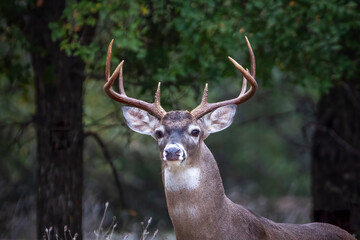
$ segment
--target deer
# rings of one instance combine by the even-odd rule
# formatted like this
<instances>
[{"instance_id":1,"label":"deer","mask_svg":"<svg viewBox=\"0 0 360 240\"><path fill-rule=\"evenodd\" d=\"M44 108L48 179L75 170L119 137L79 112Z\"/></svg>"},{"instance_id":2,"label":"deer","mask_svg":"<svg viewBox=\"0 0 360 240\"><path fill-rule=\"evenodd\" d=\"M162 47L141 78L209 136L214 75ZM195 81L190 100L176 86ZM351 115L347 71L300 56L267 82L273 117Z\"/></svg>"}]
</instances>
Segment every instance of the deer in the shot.
<instances>
[{"instance_id":1,"label":"deer","mask_svg":"<svg viewBox=\"0 0 360 240\"><path fill-rule=\"evenodd\" d=\"M255 57L249 39L245 37L250 56L251 70L245 69L232 58L228 57L231 62L243 75L242 87L239 95L235 98L213 103L208 103L208 84L205 84L201 102L196 108L190 111L184 110L165 111L162 107L160 101L160 83L158 83L153 104L127 96L124 89L123 78L123 60L110 76L110 65L113 40L109 44L107 55L105 72L106 78L104 89L107 95L114 100L127 105L122 107L122 112L128 127L138 133L152 136L157 142L160 153L162 178L168 211L177 239L182 240L203 239L254 240L258 239L265 240L341 240L356 240L353 236L339 227L325 223L293 224L277 223L256 214L242 206L233 202L226 196L217 163L209 148L205 145L204 141L209 135L223 130L230 126L235 115L237 105L249 100L255 93L258 87L255 77ZM119 81L119 93L113 90L112 86L117 77Z\"/></svg>"}]
</instances>

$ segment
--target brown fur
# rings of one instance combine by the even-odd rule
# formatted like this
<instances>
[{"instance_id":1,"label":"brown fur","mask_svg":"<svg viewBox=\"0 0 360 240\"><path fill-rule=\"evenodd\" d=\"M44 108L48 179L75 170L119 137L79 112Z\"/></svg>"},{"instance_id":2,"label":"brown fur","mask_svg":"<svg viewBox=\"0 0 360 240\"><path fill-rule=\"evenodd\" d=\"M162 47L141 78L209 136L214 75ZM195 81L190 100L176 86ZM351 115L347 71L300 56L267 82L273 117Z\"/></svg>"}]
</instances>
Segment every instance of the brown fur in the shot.
<instances>
[{"instance_id":1,"label":"brown fur","mask_svg":"<svg viewBox=\"0 0 360 240\"><path fill-rule=\"evenodd\" d=\"M311 240L354 240L355 238L345 231L335 226L323 223L313 223L300 225L294 224L280 224L256 215L245 208L232 202L225 196L221 178L216 162L210 151L202 141L201 146L199 150L198 161L193 161L192 167L200 167L202 177L198 188L194 190L170 191L165 190L168 209L174 228L176 236L178 240L205 239L243 239L249 240L253 239L280 240L304 239ZM195 219L190 219L184 215L176 215L172 212L178 203L189 206L193 205L199 208L200 215ZM166 165L164 161L162 165L162 171Z\"/></svg>"},{"instance_id":2,"label":"brown fur","mask_svg":"<svg viewBox=\"0 0 360 240\"><path fill-rule=\"evenodd\" d=\"M230 125L236 110L235 106L226 106L213 111L197 121L189 111L171 111L159 120L140 109L126 107L122 110L130 128L140 133L152 135L158 142L162 164L162 174L167 204L170 217L172 221L177 239L181 240L210 239L216 240L220 239L233 240L237 239L252 240L351 240L356 239L345 231L335 226L323 223L313 223L300 225L276 223L253 213L242 206L234 203L227 198L224 192L222 181L216 161L204 142L207 136L211 133L223 130ZM184 157L169 161L166 157L166 146L176 146L184 153ZM195 136L191 133L195 130L199 132ZM155 134L160 131L161 135Z\"/></svg>"},{"instance_id":3,"label":"brown fur","mask_svg":"<svg viewBox=\"0 0 360 240\"><path fill-rule=\"evenodd\" d=\"M189 137L185 134L189 125L194 124L200 125L192 116L188 111L174 111L167 114L160 122L165 128L169 135L163 144L169 141L180 142L184 144L187 149L192 148L192 152L186 160L185 168L190 168L195 167L200 169L200 185L195 189L188 189L176 191L168 191L165 186L166 199L170 217L172 221L177 239L181 240L202 239L244 239L249 240L253 239L282 240L302 239L315 240L335 239L342 240L353 240L355 238L345 231L335 226L323 223L313 223L301 225L291 224L279 224L265 218L258 216L245 208L230 201L225 195L222 181L217 164L212 154L203 141L207 137L202 134L197 145L186 146ZM197 210L197 217L190 217L185 208L189 207ZM169 167L167 161L162 161L163 181L165 185L164 173L164 169ZM161 152L163 147L159 145Z\"/></svg>"}]
</instances>

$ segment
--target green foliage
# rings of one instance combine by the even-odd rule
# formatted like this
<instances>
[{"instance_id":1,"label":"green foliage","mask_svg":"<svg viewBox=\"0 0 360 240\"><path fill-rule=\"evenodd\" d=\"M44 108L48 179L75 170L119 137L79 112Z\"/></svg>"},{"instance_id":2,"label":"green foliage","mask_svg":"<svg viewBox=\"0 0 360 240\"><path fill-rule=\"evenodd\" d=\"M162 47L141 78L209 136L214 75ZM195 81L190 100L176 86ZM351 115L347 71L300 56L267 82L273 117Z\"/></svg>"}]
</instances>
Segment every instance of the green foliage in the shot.
<instances>
[{"instance_id":1,"label":"green foliage","mask_svg":"<svg viewBox=\"0 0 360 240\"><path fill-rule=\"evenodd\" d=\"M218 82L222 77L233 76L234 72L232 67L225 57L230 54L236 58L247 56L243 36L248 35L254 47L258 62L258 78L271 85L271 78L274 67L281 71L283 79L324 92L334 83L346 79L357 78L360 52L357 42L360 28L359 4L354 1L333 0L329 1L293 1L277 0L265 1L257 0L244 3L229 0L221 2L211 1L198 1L194 2L180 1L133 1L127 2L111 0L101 1L80 0L82 1L68 1L67 6L60 20L49 24L53 41L59 41L60 48L70 55L80 56L86 61L89 73L103 72L106 48L111 39L115 38L113 63L117 63L122 59L127 60L125 73L133 84L141 86L140 92L147 94L148 89L154 90L155 82L161 81L171 90L167 97L174 96L179 90L197 92L205 82ZM81 43L84 26L96 27L96 39L90 43ZM8 65L1 68L9 70L7 75L22 72L12 70L19 67L19 60L12 58L13 63L2 62ZM11 8L4 5L6 9L15 14L26 6L30 8L35 7L30 4L13 3ZM13 30L17 40L25 39ZM20 78L25 81L26 77L18 75L9 79ZM20 42L21 46L26 46L25 42Z\"/></svg>"},{"instance_id":2,"label":"green foliage","mask_svg":"<svg viewBox=\"0 0 360 240\"><path fill-rule=\"evenodd\" d=\"M261 45L261 60L267 66L276 66L285 74L284 79L289 79L295 83L311 87L323 92L328 90L335 83L347 79L357 79L359 72L360 49L358 43L360 27L359 3L354 1L329 0L311 1L307 0L297 1L272 0L266 2L258 0L247 3L243 15L246 20L244 26L249 35L254 36L257 46Z\"/></svg>"},{"instance_id":3,"label":"green foliage","mask_svg":"<svg viewBox=\"0 0 360 240\"><path fill-rule=\"evenodd\" d=\"M69 55L80 56L90 62L95 60L95 54L99 49L94 42L87 44L82 43L82 34L84 34L83 28L88 27L95 27L97 23L97 15L100 9L101 5L99 2L82 0L83 1L69 1L65 9L61 18L57 22L53 22L48 25L51 30L51 37L53 41L60 41L59 45L61 50L65 51Z\"/></svg>"},{"instance_id":4,"label":"green foliage","mask_svg":"<svg viewBox=\"0 0 360 240\"><path fill-rule=\"evenodd\" d=\"M8 81L11 85L20 89L21 90L25 90L32 81L32 75L29 56L27 51L29 48L28 43L24 37L23 33L15 26L8 26L5 21L0 21L0 81ZM23 94L27 95L27 92L23 92Z\"/></svg>"},{"instance_id":5,"label":"green foliage","mask_svg":"<svg viewBox=\"0 0 360 240\"><path fill-rule=\"evenodd\" d=\"M211 1L198 1L194 2L180 1L165 2L161 1L138 1L122 2L112 0L102 1L91 1L83 0L78 2L70 1L61 19L49 25L53 40L60 41L61 48L69 54L81 56L88 64L90 72L103 72L106 48L111 39L115 38L113 62L117 64L121 59L126 59L125 74L131 83L142 87L137 90L146 95L153 91L156 82L162 82L170 91L164 98L173 97L172 101L182 97L175 93L182 91L198 92L205 82L219 82L223 77L233 76L234 72L232 65L227 61L226 56L230 55L236 58L247 57L243 36L248 35L254 48L257 59L258 79L263 80L265 84L272 85L272 73L275 68L279 70L284 80L323 92L328 90L333 84L342 80L356 78L359 72L358 68L360 51L356 40L360 27L360 17L358 13L358 3L351 1L296 1L274 0L265 2L260 0L251 1L245 4L229 0L221 2ZM88 45L81 44L81 29L86 25L97 26L97 38ZM169 102L165 100L165 105L169 105ZM152 99L150 95L145 98Z\"/></svg>"},{"instance_id":6,"label":"green foliage","mask_svg":"<svg viewBox=\"0 0 360 240\"><path fill-rule=\"evenodd\" d=\"M179 1L168 3L156 1L138 1L122 2L109 0L95 3L85 1L69 4L61 19L57 22L50 24L53 40L60 41L61 48L69 54L79 55L87 62L91 72L104 71L105 51L111 38L115 38L113 53L113 63L119 63L121 59L126 59L125 74L130 80L125 84L134 84L142 87L138 90L143 93L152 91L158 81L162 82L171 92L163 98L176 96L179 91L192 91L197 92L202 88L204 83L210 81L216 82L227 76L233 76L235 72L231 63L226 58L227 54L238 58L240 48L242 54L246 54L244 36L239 31L241 24L239 20L239 14L229 1L220 4L215 2L201 1L194 3ZM92 24L92 14L98 14L97 31L97 38L92 44L85 46L80 44L79 30L86 24ZM102 47L101 51L97 51L93 46Z\"/></svg>"}]
</instances>

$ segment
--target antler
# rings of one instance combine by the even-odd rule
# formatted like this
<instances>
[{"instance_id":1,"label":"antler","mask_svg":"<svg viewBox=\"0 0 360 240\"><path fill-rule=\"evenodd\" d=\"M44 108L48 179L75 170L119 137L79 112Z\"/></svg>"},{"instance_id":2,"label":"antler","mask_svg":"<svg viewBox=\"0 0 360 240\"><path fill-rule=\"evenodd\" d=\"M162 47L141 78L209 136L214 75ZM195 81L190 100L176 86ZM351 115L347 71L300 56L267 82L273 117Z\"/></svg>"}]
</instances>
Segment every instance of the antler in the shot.
<instances>
[{"instance_id":1,"label":"antler","mask_svg":"<svg viewBox=\"0 0 360 240\"><path fill-rule=\"evenodd\" d=\"M220 107L232 104L238 105L246 101L252 97L255 93L257 89L257 83L255 79L255 57L249 41L248 41L247 37L245 37L249 51L251 63L251 74L246 68L246 70L239 64L235 60L228 56L229 59L242 74L243 76L243 82L241 91L238 97L220 102L212 103L207 103L208 91L208 84L206 84L204 90L201 103L195 109L191 111L191 114L197 119L210 112ZM246 92L247 84L248 80L251 86L250 89Z\"/></svg>"},{"instance_id":2,"label":"antler","mask_svg":"<svg viewBox=\"0 0 360 240\"><path fill-rule=\"evenodd\" d=\"M123 68L124 60L119 64L111 76L110 75L110 70L111 54L112 50L113 40L109 44L106 63L106 69L105 73L107 82L105 83L104 88L105 92L107 93L109 97L119 102L145 110L152 114L160 120L167 112L161 107L160 100L160 81L158 84L157 90L155 94L155 98L153 103L149 103L144 101L132 98L127 96L124 89L123 82ZM119 75L119 88L120 94L116 92L111 88L115 80Z\"/></svg>"}]
</instances>

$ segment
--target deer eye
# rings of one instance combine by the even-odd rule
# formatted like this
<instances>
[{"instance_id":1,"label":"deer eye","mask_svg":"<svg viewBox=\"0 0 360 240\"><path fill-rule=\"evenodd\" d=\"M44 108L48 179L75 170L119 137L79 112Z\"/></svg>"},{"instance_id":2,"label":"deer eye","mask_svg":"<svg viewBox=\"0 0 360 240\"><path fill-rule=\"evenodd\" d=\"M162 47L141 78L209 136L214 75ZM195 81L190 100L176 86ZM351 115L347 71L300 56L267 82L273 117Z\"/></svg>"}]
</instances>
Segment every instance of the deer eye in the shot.
<instances>
[{"instance_id":1,"label":"deer eye","mask_svg":"<svg viewBox=\"0 0 360 240\"><path fill-rule=\"evenodd\" d=\"M195 129L191 131L191 135L194 137L198 137L200 132L198 129Z\"/></svg>"},{"instance_id":2,"label":"deer eye","mask_svg":"<svg viewBox=\"0 0 360 240\"><path fill-rule=\"evenodd\" d=\"M159 130L158 129L155 133L156 137L159 139L163 137L164 135L163 131Z\"/></svg>"}]
</instances>

